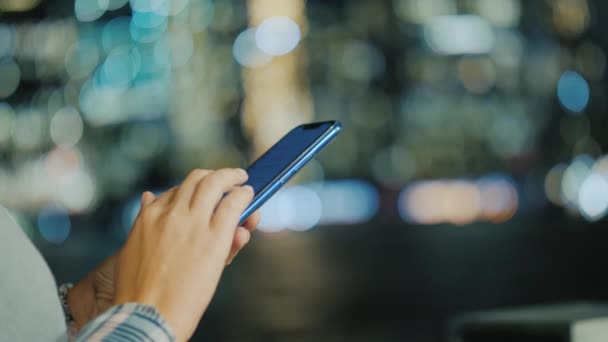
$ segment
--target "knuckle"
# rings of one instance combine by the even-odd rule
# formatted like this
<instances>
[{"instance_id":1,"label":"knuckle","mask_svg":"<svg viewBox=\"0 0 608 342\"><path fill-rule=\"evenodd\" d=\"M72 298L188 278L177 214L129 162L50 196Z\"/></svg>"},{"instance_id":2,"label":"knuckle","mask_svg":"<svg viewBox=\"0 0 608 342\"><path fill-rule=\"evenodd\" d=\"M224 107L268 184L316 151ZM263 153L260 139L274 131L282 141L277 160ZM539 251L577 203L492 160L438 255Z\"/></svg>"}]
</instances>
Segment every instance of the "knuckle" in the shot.
<instances>
[{"instance_id":1,"label":"knuckle","mask_svg":"<svg viewBox=\"0 0 608 342\"><path fill-rule=\"evenodd\" d=\"M252 198L253 200L254 194L253 189L249 186L243 186L245 187L240 187L237 191L240 199L244 201L250 201Z\"/></svg>"},{"instance_id":2,"label":"knuckle","mask_svg":"<svg viewBox=\"0 0 608 342\"><path fill-rule=\"evenodd\" d=\"M168 223L173 224L180 220L183 216L175 209L177 208L171 208L164 214L164 218Z\"/></svg>"},{"instance_id":3,"label":"knuckle","mask_svg":"<svg viewBox=\"0 0 608 342\"><path fill-rule=\"evenodd\" d=\"M203 177L205 177L203 176L209 172L207 170L199 169L195 169L191 171L186 178L189 179L197 179Z\"/></svg>"},{"instance_id":4,"label":"knuckle","mask_svg":"<svg viewBox=\"0 0 608 342\"><path fill-rule=\"evenodd\" d=\"M154 218L158 216L160 212L158 206L153 204L149 206L142 209L141 209L140 213L141 217L145 220L149 220Z\"/></svg>"}]
</instances>

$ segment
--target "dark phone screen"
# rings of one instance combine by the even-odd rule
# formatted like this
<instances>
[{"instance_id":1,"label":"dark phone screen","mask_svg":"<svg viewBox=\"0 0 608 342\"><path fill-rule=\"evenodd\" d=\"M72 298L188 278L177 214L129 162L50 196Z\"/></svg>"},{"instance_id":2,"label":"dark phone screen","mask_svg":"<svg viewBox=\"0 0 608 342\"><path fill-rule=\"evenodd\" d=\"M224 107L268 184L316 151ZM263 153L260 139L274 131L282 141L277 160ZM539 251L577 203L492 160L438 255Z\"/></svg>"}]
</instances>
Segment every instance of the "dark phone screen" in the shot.
<instances>
[{"instance_id":1,"label":"dark phone screen","mask_svg":"<svg viewBox=\"0 0 608 342\"><path fill-rule=\"evenodd\" d=\"M250 166L247 170L249 178L246 184L252 186L256 195L267 186L300 155L305 151L334 124L332 122L321 123L301 126L295 128L280 140L263 155Z\"/></svg>"}]
</instances>

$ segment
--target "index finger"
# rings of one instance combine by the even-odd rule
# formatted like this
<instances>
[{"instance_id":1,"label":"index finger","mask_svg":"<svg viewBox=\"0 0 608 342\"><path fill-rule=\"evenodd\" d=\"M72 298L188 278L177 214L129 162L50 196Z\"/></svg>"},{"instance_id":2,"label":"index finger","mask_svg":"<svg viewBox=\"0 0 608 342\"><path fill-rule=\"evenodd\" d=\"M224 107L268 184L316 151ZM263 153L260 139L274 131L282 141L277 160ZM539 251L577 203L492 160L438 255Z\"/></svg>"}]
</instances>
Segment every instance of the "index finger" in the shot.
<instances>
[{"instance_id":1,"label":"index finger","mask_svg":"<svg viewBox=\"0 0 608 342\"><path fill-rule=\"evenodd\" d=\"M254 231L259 224L261 220L261 215L259 211L259 210L255 212L241 225L246 229L251 232Z\"/></svg>"},{"instance_id":2,"label":"index finger","mask_svg":"<svg viewBox=\"0 0 608 342\"><path fill-rule=\"evenodd\" d=\"M193 193L190 206L191 210L195 210L200 212L204 219L210 219L223 197L237 186L247 181L248 177L247 173L241 169L223 169L214 172L202 179L196 186Z\"/></svg>"}]
</instances>

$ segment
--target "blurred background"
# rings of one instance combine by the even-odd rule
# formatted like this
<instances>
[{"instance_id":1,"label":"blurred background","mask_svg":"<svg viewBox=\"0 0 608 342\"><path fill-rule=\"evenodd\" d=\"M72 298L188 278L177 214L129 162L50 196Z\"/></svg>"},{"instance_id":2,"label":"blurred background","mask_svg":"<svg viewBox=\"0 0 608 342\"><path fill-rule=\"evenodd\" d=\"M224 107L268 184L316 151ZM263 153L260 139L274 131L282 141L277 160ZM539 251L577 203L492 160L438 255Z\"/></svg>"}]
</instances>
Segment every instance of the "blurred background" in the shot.
<instances>
[{"instance_id":1,"label":"blurred background","mask_svg":"<svg viewBox=\"0 0 608 342\"><path fill-rule=\"evenodd\" d=\"M462 312L508 306L583 300L608 300L607 243L608 180L606 75L608 3L598 0L389 0L360 1L276 0L0 0L0 204L8 208L50 263L58 282L75 281L123 244L137 211L140 194L146 190L161 191L179 182L193 168L245 167L296 124L338 118L345 126L343 134L262 210L263 221L248 247L226 272L218 294L193 340L236 341L446 341L446 321Z\"/></svg>"}]
</instances>

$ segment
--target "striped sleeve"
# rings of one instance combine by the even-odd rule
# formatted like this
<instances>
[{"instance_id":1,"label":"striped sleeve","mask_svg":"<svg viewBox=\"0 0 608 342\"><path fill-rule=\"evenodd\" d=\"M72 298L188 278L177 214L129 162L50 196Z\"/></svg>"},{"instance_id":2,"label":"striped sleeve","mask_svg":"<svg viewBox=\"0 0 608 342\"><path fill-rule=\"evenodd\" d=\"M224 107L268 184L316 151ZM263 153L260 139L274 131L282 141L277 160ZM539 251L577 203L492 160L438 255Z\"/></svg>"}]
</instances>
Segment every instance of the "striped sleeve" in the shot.
<instances>
[{"instance_id":1,"label":"striped sleeve","mask_svg":"<svg viewBox=\"0 0 608 342\"><path fill-rule=\"evenodd\" d=\"M157 311L153 307L132 303L115 306L113 307L86 325L75 338L75 342L112 342L116 341L145 342L175 342L175 337L167 324Z\"/></svg>"}]
</instances>

